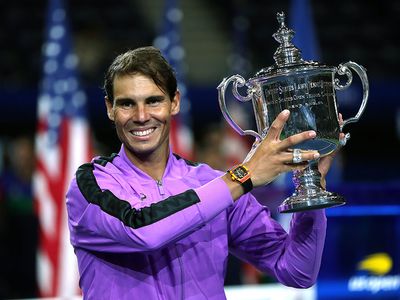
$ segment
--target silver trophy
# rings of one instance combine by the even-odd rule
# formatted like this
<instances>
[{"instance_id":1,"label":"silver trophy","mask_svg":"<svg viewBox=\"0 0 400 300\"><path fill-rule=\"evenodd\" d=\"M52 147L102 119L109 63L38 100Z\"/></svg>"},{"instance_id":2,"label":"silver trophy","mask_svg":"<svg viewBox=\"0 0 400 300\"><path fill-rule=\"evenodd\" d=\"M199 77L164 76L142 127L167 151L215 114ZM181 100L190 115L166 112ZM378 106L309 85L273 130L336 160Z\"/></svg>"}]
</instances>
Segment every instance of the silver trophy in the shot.
<instances>
[{"instance_id":1,"label":"silver trophy","mask_svg":"<svg viewBox=\"0 0 400 300\"><path fill-rule=\"evenodd\" d=\"M247 81L241 75L234 75L223 80L218 87L219 102L222 113L227 122L241 135L252 135L259 141L264 138L272 122L282 110L287 109L291 112L290 116L282 132L281 139L308 130L314 130L317 134L316 138L309 140L297 145L293 152L312 150L317 150L322 158L331 153L349 138L349 133L341 142L339 135L345 125L349 123L357 122L365 109L368 100L369 86L365 68L351 61L341 64L337 67L330 67L314 61L306 61L302 59L300 50L293 45L291 41L294 35L294 31L286 27L284 13L278 13L277 17L280 27L273 36L280 44L274 55L275 65L262 69ZM330 192L322 188L320 183L321 175L318 170L318 160L310 161L305 170L294 172L293 177L295 192L280 205L278 209L281 213L301 211L335 206L345 204L344 198L336 193ZM339 124L337 104L335 91L348 88L352 81L352 74L351 70L355 71L361 80L363 88L363 97L360 108L355 116ZM252 130L244 130L234 121L227 108L225 98L225 93L231 81L233 85L232 92L238 101L245 102L252 101L258 133ZM247 89L247 93L244 97L239 93L239 88ZM339 76L343 76L346 82L342 85Z\"/></svg>"}]
</instances>

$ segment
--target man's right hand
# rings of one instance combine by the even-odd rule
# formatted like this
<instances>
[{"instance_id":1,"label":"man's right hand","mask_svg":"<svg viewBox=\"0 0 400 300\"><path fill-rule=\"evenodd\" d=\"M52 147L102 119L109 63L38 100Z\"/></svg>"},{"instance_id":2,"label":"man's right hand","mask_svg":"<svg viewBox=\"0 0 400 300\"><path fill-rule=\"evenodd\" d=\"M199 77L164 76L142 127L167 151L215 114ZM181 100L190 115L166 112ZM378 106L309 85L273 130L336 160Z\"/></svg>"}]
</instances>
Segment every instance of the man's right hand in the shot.
<instances>
[{"instance_id":1,"label":"man's right hand","mask_svg":"<svg viewBox=\"0 0 400 300\"><path fill-rule=\"evenodd\" d=\"M293 149L296 148L295 145L307 140L315 138L317 132L313 131L306 131L280 140L280 136L284 126L290 115L289 110L283 110L276 118L271 125L266 136L256 147L257 147L251 157L246 160L245 164L249 169L251 173L251 179L254 187L262 186L269 183L282 173L297 170L303 169L308 165L308 161L319 158L319 154L318 151L302 151L301 154L302 162L294 164L293 161Z\"/></svg>"}]
</instances>

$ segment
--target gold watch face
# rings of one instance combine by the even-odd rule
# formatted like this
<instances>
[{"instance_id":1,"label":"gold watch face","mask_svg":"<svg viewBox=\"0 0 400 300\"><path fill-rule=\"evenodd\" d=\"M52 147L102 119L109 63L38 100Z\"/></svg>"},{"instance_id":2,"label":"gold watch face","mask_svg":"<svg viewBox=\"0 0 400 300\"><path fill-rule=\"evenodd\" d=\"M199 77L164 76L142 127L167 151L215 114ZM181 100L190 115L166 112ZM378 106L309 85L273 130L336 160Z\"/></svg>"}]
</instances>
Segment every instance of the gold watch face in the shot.
<instances>
[{"instance_id":1,"label":"gold watch face","mask_svg":"<svg viewBox=\"0 0 400 300\"><path fill-rule=\"evenodd\" d=\"M243 166L239 165L241 166L236 167L232 172L235 176L236 177L238 178L236 179L241 179L247 176L248 174L248 173L247 169Z\"/></svg>"},{"instance_id":2,"label":"gold watch face","mask_svg":"<svg viewBox=\"0 0 400 300\"><path fill-rule=\"evenodd\" d=\"M253 187L253 185L251 179L251 174L247 167L246 166L241 164L235 167L228 171L230 173L232 181L239 181L242 186L245 193L247 193L251 191Z\"/></svg>"}]
</instances>

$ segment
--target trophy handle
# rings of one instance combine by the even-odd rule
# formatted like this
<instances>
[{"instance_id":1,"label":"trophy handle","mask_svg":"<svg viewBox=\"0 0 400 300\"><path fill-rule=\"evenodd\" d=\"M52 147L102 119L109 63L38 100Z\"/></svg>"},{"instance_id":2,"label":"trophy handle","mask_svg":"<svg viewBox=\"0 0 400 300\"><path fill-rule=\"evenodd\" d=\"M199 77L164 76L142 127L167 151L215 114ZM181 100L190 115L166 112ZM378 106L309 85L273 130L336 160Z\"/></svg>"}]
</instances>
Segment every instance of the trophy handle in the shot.
<instances>
[{"instance_id":1,"label":"trophy handle","mask_svg":"<svg viewBox=\"0 0 400 300\"><path fill-rule=\"evenodd\" d=\"M352 81L352 73L349 68L353 70L357 73L361 80L363 89L363 97L360 108L355 116L347 119L340 125L340 132L346 124L351 123L357 122L361 116L365 109L369 95L369 84L365 68L358 64L354 62L349 61L349 62L339 65L336 73L339 75L346 75L348 78L347 82L343 85L341 85L339 79L337 78L334 79L334 83L335 89L340 90L346 89L350 85Z\"/></svg>"},{"instance_id":2,"label":"trophy handle","mask_svg":"<svg viewBox=\"0 0 400 300\"><path fill-rule=\"evenodd\" d=\"M228 86L230 82L233 82L233 87L232 92L236 99L242 102L246 102L251 100L253 93L251 89L247 91L247 95L245 96L240 95L239 90L238 92L238 87L243 87L246 82L242 76L238 75L233 75L228 78L224 78L217 88L218 90L218 97L220 108L225 119L234 130L241 135L250 135L255 137L258 142L262 139L260 135L256 132L252 130L244 130L234 121L227 108L225 98L225 93Z\"/></svg>"}]
</instances>

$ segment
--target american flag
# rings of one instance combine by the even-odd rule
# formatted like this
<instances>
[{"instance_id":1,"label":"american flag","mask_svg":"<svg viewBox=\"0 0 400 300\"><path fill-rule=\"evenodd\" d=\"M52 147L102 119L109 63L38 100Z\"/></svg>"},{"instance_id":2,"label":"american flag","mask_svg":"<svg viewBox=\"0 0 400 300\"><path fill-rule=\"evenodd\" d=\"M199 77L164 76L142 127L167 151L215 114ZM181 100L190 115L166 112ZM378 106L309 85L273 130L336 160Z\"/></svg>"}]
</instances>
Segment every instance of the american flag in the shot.
<instances>
[{"instance_id":1,"label":"american flag","mask_svg":"<svg viewBox=\"0 0 400 300\"><path fill-rule=\"evenodd\" d=\"M79 165L88 161L92 157L91 136L86 114L86 108L87 100L84 92L80 87L77 69L78 60L72 49L70 34L67 22L67 15L62 0L50 0L48 5L46 37L43 47L43 74L37 108L38 120L35 147L37 163L33 183L35 201L40 222L40 241L37 264L38 268L38 284L41 297L68 297L79 294L77 265L76 258L69 240L65 202L65 196L68 185L74 173Z\"/></svg>"},{"instance_id":2,"label":"american flag","mask_svg":"<svg viewBox=\"0 0 400 300\"><path fill-rule=\"evenodd\" d=\"M187 96L187 89L184 78L184 67L183 63L185 55L185 51L181 43L180 24L183 17L183 13L179 6L179 0L166 0L164 10L161 34L156 37L153 42L154 46L160 49L166 59L176 71L176 75L178 82L178 88L181 94L181 102L180 113L173 118L171 124L171 129L170 140L173 151L178 154L188 159L193 159L193 138L191 122L190 102Z\"/></svg>"}]
</instances>

